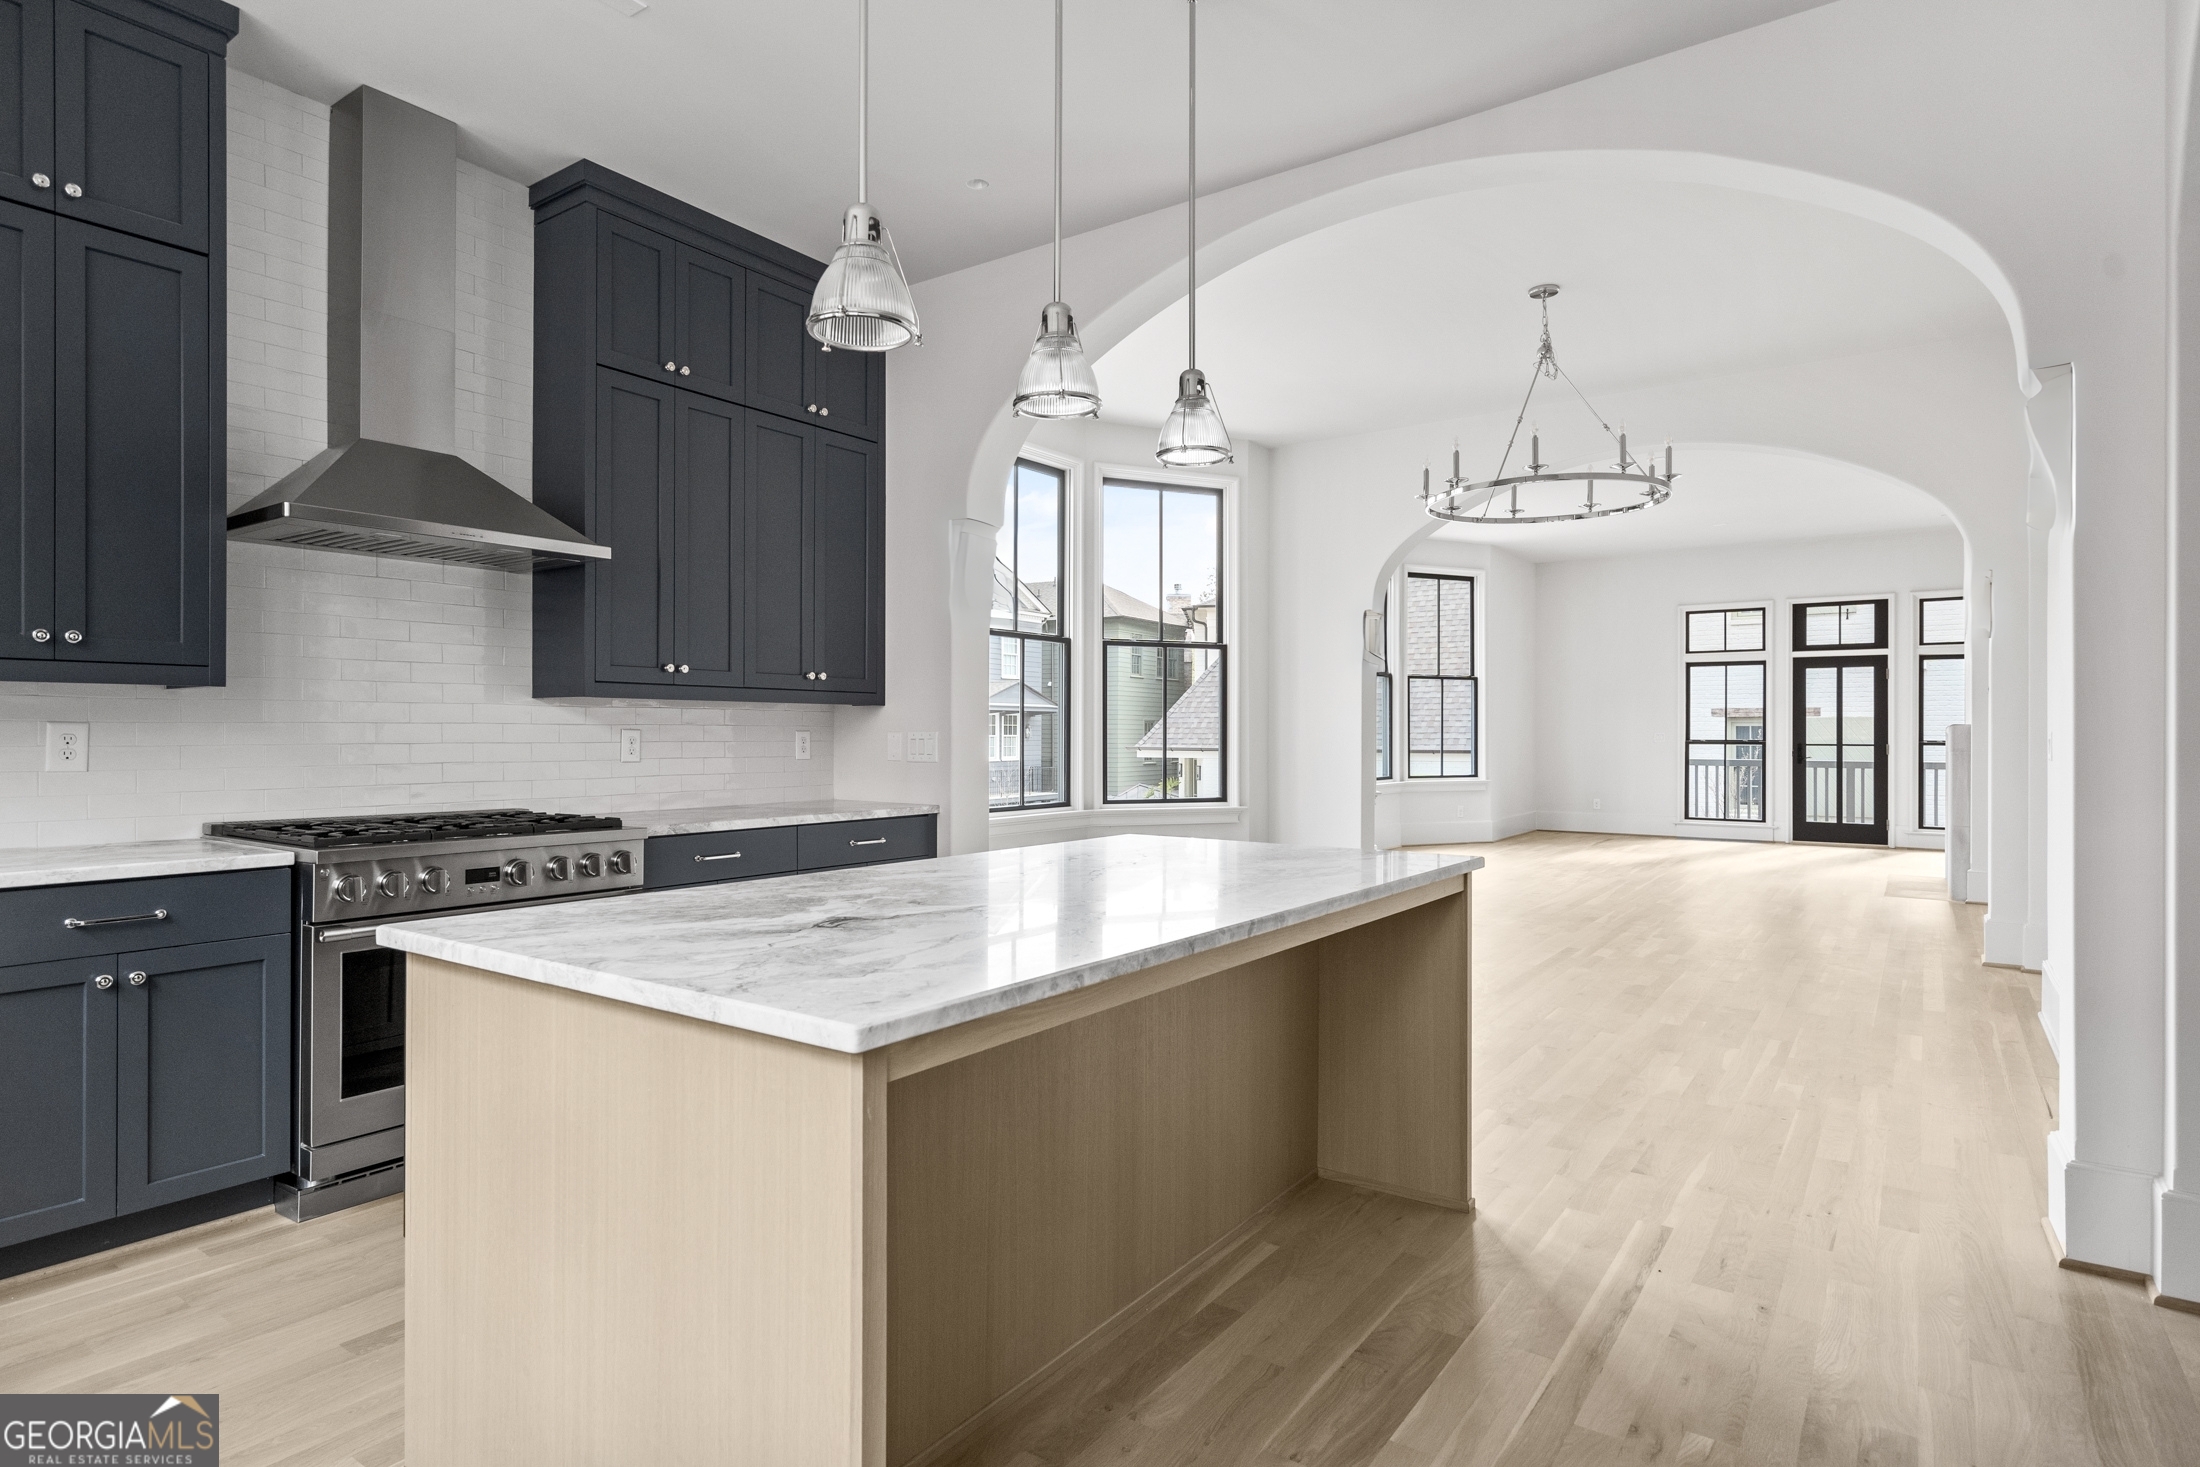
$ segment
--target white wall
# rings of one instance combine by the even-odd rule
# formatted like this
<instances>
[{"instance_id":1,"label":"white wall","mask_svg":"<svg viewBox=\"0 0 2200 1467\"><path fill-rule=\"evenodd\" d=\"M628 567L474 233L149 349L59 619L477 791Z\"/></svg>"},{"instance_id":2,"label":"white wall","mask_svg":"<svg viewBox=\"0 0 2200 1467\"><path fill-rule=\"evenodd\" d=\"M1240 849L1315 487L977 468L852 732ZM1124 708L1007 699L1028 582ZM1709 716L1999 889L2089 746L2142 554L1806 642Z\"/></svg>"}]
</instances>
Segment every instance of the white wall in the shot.
<instances>
[{"instance_id":1,"label":"white wall","mask_svg":"<svg viewBox=\"0 0 2200 1467\"><path fill-rule=\"evenodd\" d=\"M831 710L764 705L547 706L530 698L531 593L527 578L514 574L256 545L230 546L228 687L205 690L0 682L0 844L45 845L197 835L202 823L229 817L525 804L588 811L684 804L829 797L834 787ZM327 107L229 70L229 504L234 507L325 446ZM459 169L458 448L464 456L524 494L531 480L532 222L522 185L462 162ZM80 774L42 773L45 720L90 722L90 767ZM644 729L643 762L618 762L618 728ZM810 760L792 758L795 730L813 732Z\"/></svg>"},{"instance_id":2,"label":"white wall","mask_svg":"<svg viewBox=\"0 0 2200 1467\"><path fill-rule=\"evenodd\" d=\"M1087 420L1036 423L1026 451L1069 472L1072 513L1069 626L1073 642L1073 810L991 815L987 824L987 845L1000 848L1118 833L1160 833L1228 839L1266 839L1270 805L1272 628L1269 451L1255 442L1237 440L1235 463L1187 475L1171 474L1153 461L1155 430ZM1227 801L1222 805L1107 805L1102 802L1099 589L1101 582L1099 487L1105 477L1226 484L1225 640L1228 652L1230 742ZM843 710L843 719L877 722L866 710Z\"/></svg>"},{"instance_id":3,"label":"white wall","mask_svg":"<svg viewBox=\"0 0 2200 1467\"><path fill-rule=\"evenodd\" d=\"M1541 746L1538 828L1651 835L1785 840L1791 827L1787 748L1791 744L1786 600L1881 595L1890 598L1888 794L1891 839L1897 844L1937 846L1940 837L1917 832L1914 764L1916 727L1914 596L1960 588L1965 560L1961 538L1952 526L1944 530L1718 547L1664 554L1550 562L1538 567L1537 599L1542 674L1537 683L1537 730ZM1683 817L1682 606L1772 602L1768 644L1768 822L1762 826L1687 822Z\"/></svg>"}]
</instances>

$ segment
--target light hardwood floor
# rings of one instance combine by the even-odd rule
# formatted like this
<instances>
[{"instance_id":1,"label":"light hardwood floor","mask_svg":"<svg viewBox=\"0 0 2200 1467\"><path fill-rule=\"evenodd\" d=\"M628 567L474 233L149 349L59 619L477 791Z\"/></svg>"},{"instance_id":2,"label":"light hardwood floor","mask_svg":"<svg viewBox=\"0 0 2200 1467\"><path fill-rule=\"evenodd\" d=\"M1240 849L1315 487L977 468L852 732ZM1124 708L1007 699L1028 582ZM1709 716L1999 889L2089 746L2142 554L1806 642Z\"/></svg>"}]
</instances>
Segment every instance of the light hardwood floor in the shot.
<instances>
[{"instance_id":1,"label":"light hardwood floor","mask_svg":"<svg viewBox=\"0 0 2200 1467\"><path fill-rule=\"evenodd\" d=\"M2030 976L1977 963L1979 912L1927 897L1939 860L1931 854L1539 834L1477 849L1475 1151L1477 1218L1318 1181L1293 1193L1155 1306L1120 1324L942 1461L975 1467L1220 1463L1419 1464L1788 1463L2036 1464L2040 1467L2200 1462L2200 1319L2149 1306L2141 1286L2057 1269L2044 1233L2043 1143L2056 1091ZM0 1390L214 1390L222 1394L231 1467L316 1463L384 1467L400 1458L400 1212L395 1198L300 1229L260 1213L0 1285Z\"/></svg>"}]
</instances>

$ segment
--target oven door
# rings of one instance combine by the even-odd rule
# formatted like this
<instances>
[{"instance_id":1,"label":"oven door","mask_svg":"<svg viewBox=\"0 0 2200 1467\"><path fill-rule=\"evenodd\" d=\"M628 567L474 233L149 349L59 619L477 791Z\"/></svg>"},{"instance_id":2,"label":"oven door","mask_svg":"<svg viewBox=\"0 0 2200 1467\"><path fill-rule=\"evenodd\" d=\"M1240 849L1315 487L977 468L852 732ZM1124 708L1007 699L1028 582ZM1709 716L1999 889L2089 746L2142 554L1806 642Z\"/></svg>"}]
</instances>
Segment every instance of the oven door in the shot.
<instances>
[{"instance_id":1,"label":"oven door","mask_svg":"<svg viewBox=\"0 0 2200 1467\"><path fill-rule=\"evenodd\" d=\"M308 975L303 994L300 1140L315 1148L404 1125L405 954L375 944L373 927L308 927Z\"/></svg>"}]
</instances>

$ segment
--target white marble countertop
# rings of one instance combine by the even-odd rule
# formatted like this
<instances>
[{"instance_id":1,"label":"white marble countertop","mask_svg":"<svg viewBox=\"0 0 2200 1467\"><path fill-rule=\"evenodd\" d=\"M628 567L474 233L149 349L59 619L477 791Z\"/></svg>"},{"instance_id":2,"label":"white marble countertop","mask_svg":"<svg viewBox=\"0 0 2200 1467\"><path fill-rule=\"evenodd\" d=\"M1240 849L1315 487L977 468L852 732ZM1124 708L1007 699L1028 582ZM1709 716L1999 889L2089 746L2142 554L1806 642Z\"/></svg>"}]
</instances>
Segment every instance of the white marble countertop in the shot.
<instances>
[{"instance_id":1,"label":"white marble countertop","mask_svg":"<svg viewBox=\"0 0 2200 1467\"><path fill-rule=\"evenodd\" d=\"M938 805L836 800L609 812L621 820L624 828L647 837L867 819L938 814Z\"/></svg>"},{"instance_id":2,"label":"white marble countertop","mask_svg":"<svg viewBox=\"0 0 2200 1467\"><path fill-rule=\"evenodd\" d=\"M60 847L27 847L0 849L0 889L76 884L293 865L291 851L217 837Z\"/></svg>"},{"instance_id":3,"label":"white marble countertop","mask_svg":"<svg viewBox=\"0 0 2200 1467\"><path fill-rule=\"evenodd\" d=\"M976 854L383 926L377 939L405 951L844 1052L863 1052L1472 871L1481 858L1423 852L1363 852L1187 838L1125 835Z\"/></svg>"}]
</instances>

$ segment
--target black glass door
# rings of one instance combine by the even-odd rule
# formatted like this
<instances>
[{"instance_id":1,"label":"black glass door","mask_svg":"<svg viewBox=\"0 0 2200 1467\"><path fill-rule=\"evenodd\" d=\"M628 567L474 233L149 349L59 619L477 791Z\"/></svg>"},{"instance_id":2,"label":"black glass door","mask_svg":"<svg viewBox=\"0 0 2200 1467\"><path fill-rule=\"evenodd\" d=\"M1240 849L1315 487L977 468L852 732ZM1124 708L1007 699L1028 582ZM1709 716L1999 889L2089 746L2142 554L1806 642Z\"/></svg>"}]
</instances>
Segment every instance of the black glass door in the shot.
<instances>
[{"instance_id":1,"label":"black glass door","mask_svg":"<svg viewBox=\"0 0 2200 1467\"><path fill-rule=\"evenodd\" d=\"M1878 845L1887 843L1887 767L1886 660L1884 656L1796 658L1793 669L1795 748L1794 785L1794 840Z\"/></svg>"},{"instance_id":2,"label":"black glass door","mask_svg":"<svg viewBox=\"0 0 2200 1467\"><path fill-rule=\"evenodd\" d=\"M342 980L339 1096L345 1100L404 1084L405 992L405 960L403 952L375 947L342 955Z\"/></svg>"}]
</instances>

